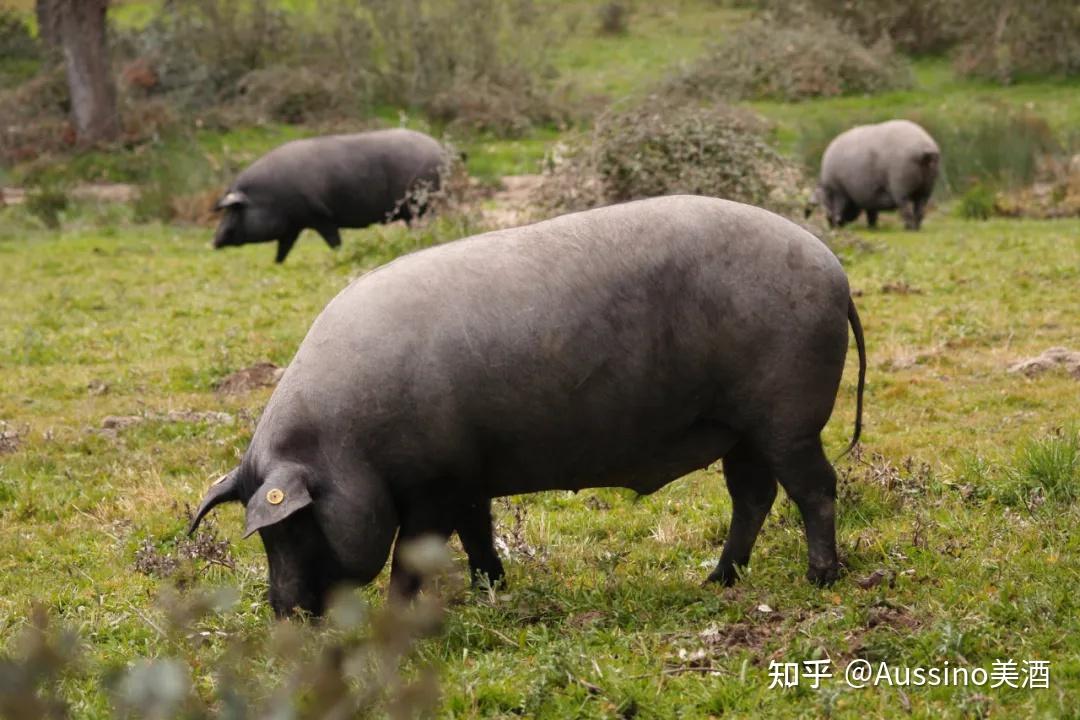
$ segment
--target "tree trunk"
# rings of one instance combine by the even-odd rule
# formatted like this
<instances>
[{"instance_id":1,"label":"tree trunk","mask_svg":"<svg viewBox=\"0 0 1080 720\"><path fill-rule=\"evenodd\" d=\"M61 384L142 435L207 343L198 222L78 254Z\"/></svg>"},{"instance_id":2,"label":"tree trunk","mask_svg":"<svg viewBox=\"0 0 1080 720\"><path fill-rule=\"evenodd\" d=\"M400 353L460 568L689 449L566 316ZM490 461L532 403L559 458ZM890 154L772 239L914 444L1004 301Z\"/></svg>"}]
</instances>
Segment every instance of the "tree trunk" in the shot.
<instances>
[{"instance_id":1,"label":"tree trunk","mask_svg":"<svg viewBox=\"0 0 1080 720\"><path fill-rule=\"evenodd\" d=\"M110 70L106 39L106 16L108 0L42 0L39 6L48 4L54 26L59 32L59 38L63 53L77 138L80 145L114 139L119 135L120 129L115 90Z\"/></svg>"}]
</instances>

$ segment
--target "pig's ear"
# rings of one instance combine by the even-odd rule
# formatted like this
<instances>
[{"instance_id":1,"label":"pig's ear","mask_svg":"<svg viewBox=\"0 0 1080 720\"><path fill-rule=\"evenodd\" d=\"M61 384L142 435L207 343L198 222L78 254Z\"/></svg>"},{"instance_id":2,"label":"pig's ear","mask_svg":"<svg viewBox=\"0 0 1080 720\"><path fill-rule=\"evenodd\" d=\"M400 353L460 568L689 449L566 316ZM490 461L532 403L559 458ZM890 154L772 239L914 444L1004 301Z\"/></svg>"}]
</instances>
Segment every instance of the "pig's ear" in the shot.
<instances>
[{"instance_id":1,"label":"pig's ear","mask_svg":"<svg viewBox=\"0 0 1080 720\"><path fill-rule=\"evenodd\" d=\"M268 478L256 491L247 503L246 512L245 538L262 528L280 522L313 502L308 491L303 473L292 469L272 473Z\"/></svg>"},{"instance_id":2,"label":"pig's ear","mask_svg":"<svg viewBox=\"0 0 1080 720\"><path fill-rule=\"evenodd\" d=\"M196 530L202 519L209 511L219 504L226 502L238 500L237 491L238 475L239 468L234 468L233 470L217 479L209 488L194 515L187 532L189 536Z\"/></svg>"},{"instance_id":3,"label":"pig's ear","mask_svg":"<svg viewBox=\"0 0 1080 720\"><path fill-rule=\"evenodd\" d=\"M248 198L242 191L230 191L217 202L214 208L216 210L223 210L233 206L245 205L249 202Z\"/></svg>"}]
</instances>

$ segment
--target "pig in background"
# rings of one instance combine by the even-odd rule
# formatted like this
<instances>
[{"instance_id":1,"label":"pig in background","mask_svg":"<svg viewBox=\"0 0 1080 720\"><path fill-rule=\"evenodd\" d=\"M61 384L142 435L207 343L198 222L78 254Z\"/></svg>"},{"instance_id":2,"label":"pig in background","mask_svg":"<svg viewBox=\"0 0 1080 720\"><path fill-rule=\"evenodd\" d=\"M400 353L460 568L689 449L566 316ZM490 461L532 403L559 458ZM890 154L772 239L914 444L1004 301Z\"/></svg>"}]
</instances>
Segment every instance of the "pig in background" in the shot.
<instances>
[{"instance_id":1,"label":"pig in background","mask_svg":"<svg viewBox=\"0 0 1080 720\"><path fill-rule=\"evenodd\" d=\"M865 210L869 227L875 227L879 211L899 210L905 227L910 230L919 230L940 169L940 149L928 133L918 125L906 120L893 120L877 124L857 126L842 133L830 142L822 158L820 180L805 213L809 217L815 205L823 206L830 227L840 227L854 220Z\"/></svg>"},{"instance_id":2,"label":"pig in background","mask_svg":"<svg viewBox=\"0 0 1080 720\"><path fill-rule=\"evenodd\" d=\"M409 202L410 194L422 186L437 190L448 155L443 146L429 135L406 129L391 129L354 134L317 137L289 142L264 155L241 173L215 208L224 212L212 242L216 248L277 240L276 263L284 262L302 230L310 228L318 232L332 249L341 246L339 228L357 228L397 220L409 221L426 209Z\"/></svg>"}]
</instances>

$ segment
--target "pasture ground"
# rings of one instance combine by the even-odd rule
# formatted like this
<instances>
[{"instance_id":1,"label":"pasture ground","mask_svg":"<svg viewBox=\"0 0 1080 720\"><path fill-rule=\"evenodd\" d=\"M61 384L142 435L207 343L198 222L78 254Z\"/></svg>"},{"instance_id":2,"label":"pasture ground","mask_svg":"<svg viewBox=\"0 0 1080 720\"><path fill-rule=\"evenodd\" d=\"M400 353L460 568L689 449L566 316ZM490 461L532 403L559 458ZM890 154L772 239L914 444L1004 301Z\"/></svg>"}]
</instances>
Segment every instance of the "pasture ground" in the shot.
<instances>
[{"instance_id":1,"label":"pasture ground","mask_svg":"<svg viewBox=\"0 0 1080 720\"><path fill-rule=\"evenodd\" d=\"M931 211L922 233L905 233L891 215L876 232L857 227L834 241L857 295L870 357L863 446L840 464L838 539L846 573L832 589L815 589L804 581L806 548L797 511L782 493L762 532L748 576L735 588L702 587L727 531L731 506L719 467L693 474L646 498L617 490L540 494L496 503L508 585L493 592L453 590L444 632L421 643L407 674L430 662L439 670L445 717L1078 717L1080 702L1080 381L1061 368L1033 377L1007 372L1011 364L1059 345L1080 352L1080 219L962 221L947 201ZM63 231L48 231L20 207L0 209L0 645L13 651L35 600L83 639L83 664L60 688L79 718L108 718L111 704L100 680L139 657L185 656L198 692L209 698L215 670L237 640L256 641L271 628L264 555L257 540L240 541L241 509L222 508L213 524L235 559L231 568L197 558L171 573L159 561L179 551L187 513L212 479L238 461L270 389L223 396L213 388L229 374L263 361L286 365L316 314L349 279L402 253L476 232L475 218L449 217L412 232L399 226L344 233L345 245L336 255L307 232L284 266L274 266L269 245L210 252L208 228L133 223L131 207L77 202L63 214ZM889 114L926 113L961 127L975 108L1032 111L1075 147L1080 98L1076 81L1034 80L1006 87L953 79L945 60L917 60L914 89L868 97L750 105L774 121L779 147L798 157L820 140L825 127ZM638 9L625 36L596 37L592 2L562 2L559 13L584 13L580 28L558 53L557 68L576 83L582 104L640 93L746 13L701 0ZM269 125L164 139L140 153L84 153L52 168L65 181L145 182L147 167L182 173L241 166L274 145L319 129ZM1049 689L966 687L850 689L839 675L855 656L902 667L991 668L996 660L1050 662ZM530 173L564 129L545 126L512 141L478 135L459 138L474 176L492 184L503 175ZM201 621L194 646L164 634L159 594L179 581L238 588L240 600L230 611ZM769 663L830 658L834 676L818 688L770 689ZM856 363L852 352L834 416L825 433L830 456L840 452L852 430ZM282 667L271 653L251 652L234 661L254 685L272 687ZM147 2L118 4L118 21L138 24ZM386 575L359 593L374 605L382 604ZM12 168L0 181L23 183L23 168Z\"/></svg>"},{"instance_id":2,"label":"pasture ground","mask_svg":"<svg viewBox=\"0 0 1080 720\"><path fill-rule=\"evenodd\" d=\"M904 233L892 217L877 231L858 230L838 242L865 325L870 362L862 455L840 463L839 541L847 572L834 588L819 591L804 582L805 546L795 507L782 495L762 533L748 578L735 588L701 587L727 530L730 505L719 468L698 472L645 499L617 490L542 494L499 502L499 526L506 545L509 586L494 593L462 591L453 597L444 634L421 645L420 657L441 669L445 716L703 716L890 716L906 707L916 716L1068 716L1080 690L1080 622L1077 604L1080 467L1076 420L1077 379L1057 370L1032 379L1006 372L1010 363L1077 340L1080 220L964 222L937 211L920 234ZM332 255L315 235L305 235L287 264L274 267L269 246L210 253L205 230L153 226L30 231L0 241L4 286L0 299L0 415L19 436L2 458L0 488L0 635L10 641L37 599L86 641L87 671L69 687L80 717L104 717L108 704L92 677L133 658L170 652L155 629L155 597L168 582L136 571L136 557L145 544L167 554L183 534L186 504L196 504L208 480L236 463L270 390L225 397L214 392L215 381L262 360L285 365L318 310L354 275L399 253L471 231L447 219L419 232L396 227L346 233L345 248ZM1049 690L966 688L850 690L836 677L818 690L769 690L768 662L831 658L835 671L855 655L902 665L990 667L995 659L1051 661ZM232 612L206 622L218 634L196 651L196 683L208 684L215 657L232 637L263 633L271 618L265 601L265 562L258 541L239 541L240 510L219 512L218 526L238 559L233 570L199 562L201 583L238 586L242 598ZM834 454L852 431L854 356L825 438ZM275 671L267 658L251 657L248 670L265 678ZM380 604L386 575L363 595ZM143 416L129 427L105 417Z\"/></svg>"}]
</instances>

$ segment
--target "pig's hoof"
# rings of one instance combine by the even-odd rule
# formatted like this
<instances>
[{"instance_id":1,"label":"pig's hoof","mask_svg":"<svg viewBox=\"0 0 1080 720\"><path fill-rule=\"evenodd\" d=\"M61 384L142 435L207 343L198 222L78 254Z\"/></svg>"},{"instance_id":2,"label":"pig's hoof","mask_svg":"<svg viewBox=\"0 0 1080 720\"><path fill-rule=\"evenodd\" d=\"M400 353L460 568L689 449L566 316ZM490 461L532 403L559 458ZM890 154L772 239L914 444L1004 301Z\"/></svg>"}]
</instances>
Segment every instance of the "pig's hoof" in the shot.
<instances>
[{"instance_id":1,"label":"pig's hoof","mask_svg":"<svg viewBox=\"0 0 1080 720\"><path fill-rule=\"evenodd\" d=\"M720 565L709 575L706 582L712 582L719 583L727 587L733 586L737 581L739 577L738 571L734 565Z\"/></svg>"},{"instance_id":2,"label":"pig's hoof","mask_svg":"<svg viewBox=\"0 0 1080 720\"><path fill-rule=\"evenodd\" d=\"M831 585L839 578L839 568L837 564L818 568L810 567L807 573L807 578L810 583L819 587L826 587Z\"/></svg>"}]
</instances>

